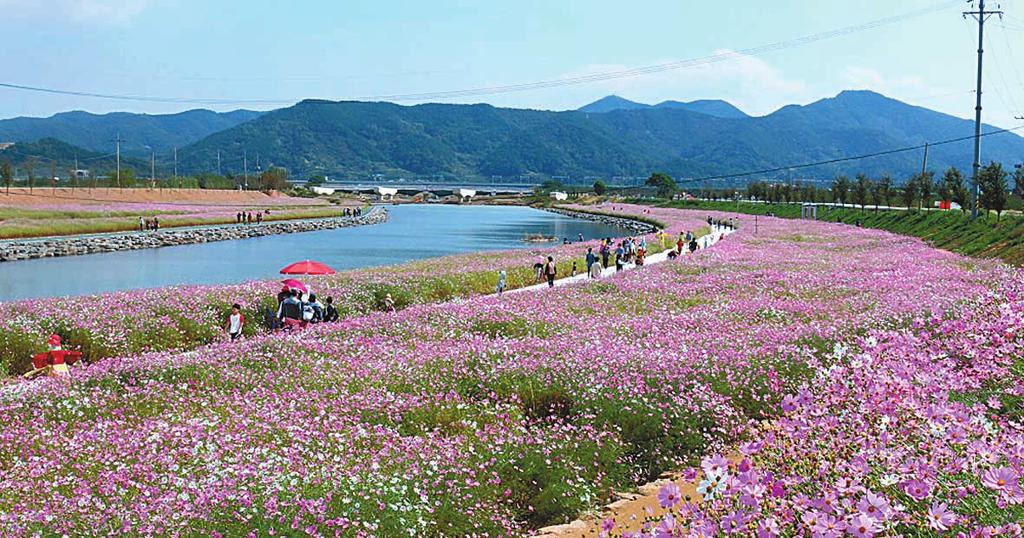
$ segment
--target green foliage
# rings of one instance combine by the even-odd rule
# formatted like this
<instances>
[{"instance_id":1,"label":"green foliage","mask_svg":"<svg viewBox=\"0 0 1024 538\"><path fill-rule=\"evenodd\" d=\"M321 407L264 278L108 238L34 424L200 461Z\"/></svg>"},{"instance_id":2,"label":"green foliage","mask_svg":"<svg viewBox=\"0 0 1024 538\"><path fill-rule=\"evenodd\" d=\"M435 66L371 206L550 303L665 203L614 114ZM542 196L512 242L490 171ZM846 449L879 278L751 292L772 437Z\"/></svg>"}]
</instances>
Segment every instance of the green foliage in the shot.
<instances>
[{"instance_id":1,"label":"green foliage","mask_svg":"<svg viewBox=\"0 0 1024 538\"><path fill-rule=\"evenodd\" d=\"M597 180L593 185L593 189L594 193L600 196L604 195L607 191L607 186L603 180Z\"/></svg>"},{"instance_id":2,"label":"green foliage","mask_svg":"<svg viewBox=\"0 0 1024 538\"><path fill-rule=\"evenodd\" d=\"M13 174L12 165L9 159L5 159L0 166L0 178L3 182L8 191L12 185L13 179Z\"/></svg>"},{"instance_id":3,"label":"green foliage","mask_svg":"<svg viewBox=\"0 0 1024 538\"><path fill-rule=\"evenodd\" d=\"M678 187L676 183L667 173L655 172L646 180L645 184L656 188L658 197L663 198L670 198L678 191Z\"/></svg>"},{"instance_id":4,"label":"green foliage","mask_svg":"<svg viewBox=\"0 0 1024 538\"><path fill-rule=\"evenodd\" d=\"M863 174L858 174L855 182L853 186L853 201L856 205L860 205L862 209L867 205L872 188L872 181Z\"/></svg>"},{"instance_id":5,"label":"green foliage","mask_svg":"<svg viewBox=\"0 0 1024 538\"><path fill-rule=\"evenodd\" d=\"M850 189L850 181L846 176L840 175L833 182L831 188L833 199L840 204L845 204L848 198L848 194Z\"/></svg>"},{"instance_id":6,"label":"green foliage","mask_svg":"<svg viewBox=\"0 0 1024 538\"><path fill-rule=\"evenodd\" d=\"M956 203L961 206L962 211L967 211L970 197L962 172L954 167L950 167L945 173L943 179L943 184L948 192L949 200Z\"/></svg>"},{"instance_id":7,"label":"green foliage","mask_svg":"<svg viewBox=\"0 0 1024 538\"><path fill-rule=\"evenodd\" d=\"M981 189L981 193L979 199L979 205L988 211L995 211L999 219L1006 206L1008 200L1007 191L1007 180L1008 174L999 163L993 162L979 170L978 182Z\"/></svg>"},{"instance_id":8,"label":"green foliage","mask_svg":"<svg viewBox=\"0 0 1024 538\"><path fill-rule=\"evenodd\" d=\"M902 192L901 197L904 204L909 211L913 207L918 197L918 185L919 175L915 174L908 181L904 186Z\"/></svg>"},{"instance_id":9,"label":"green foliage","mask_svg":"<svg viewBox=\"0 0 1024 538\"><path fill-rule=\"evenodd\" d=\"M283 191L288 189L290 185L288 181L289 175L287 170L281 167L271 166L259 176L259 189L266 192L273 191Z\"/></svg>"}]
</instances>

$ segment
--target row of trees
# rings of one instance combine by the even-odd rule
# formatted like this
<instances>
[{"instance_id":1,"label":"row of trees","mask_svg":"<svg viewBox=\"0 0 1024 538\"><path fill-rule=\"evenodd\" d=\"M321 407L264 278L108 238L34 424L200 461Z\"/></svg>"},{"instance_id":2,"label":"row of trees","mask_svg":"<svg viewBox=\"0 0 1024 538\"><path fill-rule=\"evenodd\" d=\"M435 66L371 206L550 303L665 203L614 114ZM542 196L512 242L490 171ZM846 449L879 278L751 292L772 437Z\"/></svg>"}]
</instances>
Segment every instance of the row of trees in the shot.
<instances>
[{"instance_id":1,"label":"row of trees","mask_svg":"<svg viewBox=\"0 0 1024 538\"><path fill-rule=\"evenodd\" d=\"M965 212L970 208L971 194L963 173L952 166L938 180L932 171L915 174L901 186L897 186L891 176L884 175L876 181L860 173L852 179L842 175L835 178L828 190L808 183L781 184L759 181L748 184L746 191L748 197L773 203L788 202L823 202L858 205L863 209L872 204L877 209L882 206L891 206L894 200L907 209L930 207L935 199L957 203ZM981 208L1001 214L1006 208L1008 201L1008 174L1000 164L994 162L980 169L978 181L981 192L977 203ZM1014 175L1014 193L1024 194L1024 168L1018 168Z\"/></svg>"},{"instance_id":2,"label":"row of trees","mask_svg":"<svg viewBox=\"0 0 1024 538\"><path fill-rule=\"evenodd\" d=\"M243 178L234 176L230 173L222 175L204 173L193 176L179 176L173 180L157 180L158 186L207 189L234 189L243 186ZM270 167L259 175L249 179L245 186L249 188L257 188L263 191L284 190L290 187L288 170L277 167ZM94 177L82 187L121 187L130 188L149 184L149 179L138 178L132 168L122 168L118 180L115 170L106 174L106 179L100 180L98 175ZM6 160L0 163L0 179L8 192L15 183L12 163ZM24 184L31 189L35 186L34 166L26 165L27 178ZM56 173L54 169L51 173L56 177Z\"/></svg>"}]
</instances>

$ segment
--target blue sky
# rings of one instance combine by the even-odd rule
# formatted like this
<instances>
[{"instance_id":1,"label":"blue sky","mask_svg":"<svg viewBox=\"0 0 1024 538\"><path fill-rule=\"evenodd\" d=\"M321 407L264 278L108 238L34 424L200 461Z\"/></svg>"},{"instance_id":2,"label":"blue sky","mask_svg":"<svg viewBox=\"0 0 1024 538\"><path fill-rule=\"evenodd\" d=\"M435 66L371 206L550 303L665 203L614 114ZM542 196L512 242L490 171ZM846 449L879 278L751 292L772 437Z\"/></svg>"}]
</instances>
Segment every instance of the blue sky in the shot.
<instances>
[{"instance_id":1,"label":"blue sky","mask_svg":"<svg viewBox=\"0 0 1024 538\"><path fill-rule=\"evenodd\" d=\"M339 99L452 90L538 81L617 70L749 48L934 6L946 6L942 11L823 42L698 67L597 83L452 100L544 109L571 109L611 93L642 102L724 98L753 114L765 114L785 104L810 102L852 88L865 88L963 117L972 117L976 27L959 16L966 3L935 0L743 0L704 2L685 0L515 0L356 1L297 0L0 0L0 82L106 93L193 98L288 101L309 97ZM1024 0L1002 0L1001 5L1013 18L991 23L987 48L986 121L1003 126L1023 124L1012 117L1024 115ZM199 105L110 101L0 89L0 117L43 116L66 110L174 112ZM234 103L206 108L274 108L282 105Z\"/></svg>"}]
</instances>

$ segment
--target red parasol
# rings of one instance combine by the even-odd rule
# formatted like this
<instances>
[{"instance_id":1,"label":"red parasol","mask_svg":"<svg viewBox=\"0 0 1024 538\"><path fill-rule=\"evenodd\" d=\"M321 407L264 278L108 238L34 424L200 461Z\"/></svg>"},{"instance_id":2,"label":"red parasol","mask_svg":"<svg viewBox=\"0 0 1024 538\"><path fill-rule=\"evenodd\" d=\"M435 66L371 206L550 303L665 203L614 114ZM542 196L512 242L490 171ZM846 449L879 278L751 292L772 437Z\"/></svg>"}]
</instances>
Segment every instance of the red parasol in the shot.
<instances>
[{"instance_id":1,"label":"red parasol","mask_svg":"<svg viewBox=\"0 0 1024 538\"><path fill-rule=\"evenodd\" d=\"M337 273L334 269L320 262L307 260L294 263L282 269L279 273L283 274L314 275L331 275Z\"/></svg>"},{"instance_id":2,"label":"red parasol","mask_svg":"<svg viewBox=\"0 0 1024 538\"><path fill-rule=\"evenodd\" d=\"M289 289L295 289L300 291L304 293L309 293L308 287L303 283L297 280L293 279L287 279L280 282Z\"/></svg>"}]
</instances>

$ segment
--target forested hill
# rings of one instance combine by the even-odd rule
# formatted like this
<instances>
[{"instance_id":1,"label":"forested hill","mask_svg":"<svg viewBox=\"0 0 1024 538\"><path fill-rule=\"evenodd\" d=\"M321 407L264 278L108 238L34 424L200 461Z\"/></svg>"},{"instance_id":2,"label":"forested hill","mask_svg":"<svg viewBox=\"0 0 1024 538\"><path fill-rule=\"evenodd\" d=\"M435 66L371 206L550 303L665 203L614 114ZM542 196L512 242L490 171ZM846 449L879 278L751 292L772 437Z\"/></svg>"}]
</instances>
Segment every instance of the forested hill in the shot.
<instances>
[{"instance_id":1,"label":"forested hill","mask_svg":"<svg viewBox=\"0 0 1024 538\"><path fill-rule=\"evenodd\" d=\"M218 149L223 153L226 170L241 171L241 153L261 154L264 167L271 164L288 168L294 176L322 174L337 178L365 179L376 173L391 177L504 179L524 177L565 176L581 181L591 177L642 177L657 169L678 177L724 174L846 157L973 135L973 122L911 105L868 91L850 91L804 106L787 106L765 117L718 117L675 107L650 107L594 113L575 111L558 112L497 108L489 105L432 104L401 106L389 103L305 101L207 137L179 152L183 169L192 172L213 170ZM799 177L831 177L838 173L894 174L898 182L921 168L922 152L916 151L851 162L799 170ZM984 138L984 158L1011 164L1024 159L1024 138L1008 133ZM971 141L931 147L929 167L938 170L953 165L968 170L973 157Z\"/></svg>"},{"instance_id":2,"label":"forested hill","mask_svg":"<svg viewBox=\"0 0 1024 538\"><path fill-rule=\"evenodd\" d=\"M164 152L193 143L213 133L224 130L258 117L261 113L247 110L239 110L221 113L203 109L197 109L174 114L154 115L119 112L104 114L96 114L80 111L63 112L46 118L22 117L0 120L0 142L34 142L43 138L53 138L91 151L106 152L113 151L115 138L119 135L123 139L122 150L128 154L148 154L151 148L158 152Z\"/></svg>"}]
</instances>

